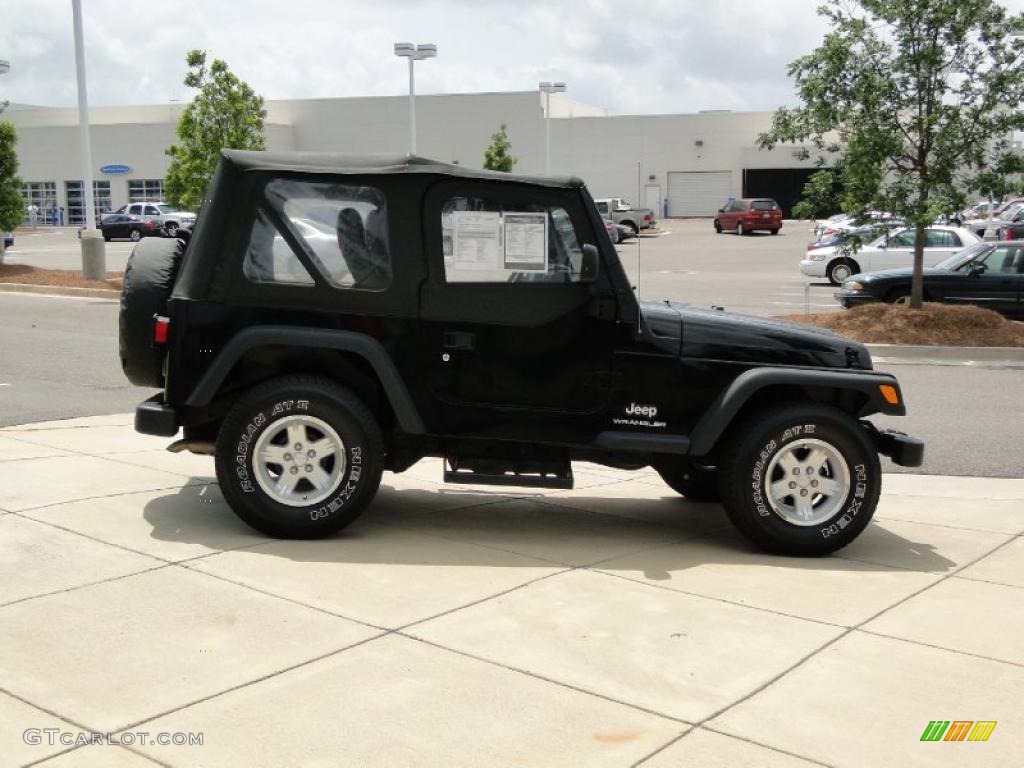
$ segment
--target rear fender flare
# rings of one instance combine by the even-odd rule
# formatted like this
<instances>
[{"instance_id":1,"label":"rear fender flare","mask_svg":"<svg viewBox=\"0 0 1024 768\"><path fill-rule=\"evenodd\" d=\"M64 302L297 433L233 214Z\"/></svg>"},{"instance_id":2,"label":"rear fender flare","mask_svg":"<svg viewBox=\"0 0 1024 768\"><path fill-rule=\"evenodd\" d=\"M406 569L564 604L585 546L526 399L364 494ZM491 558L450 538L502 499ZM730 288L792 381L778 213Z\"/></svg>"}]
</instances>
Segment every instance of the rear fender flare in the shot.
<instances>
[{"instance_id":1,"label":"rear fender flare","mask_svg":"<svg viewBox=\"0 0 1024 768\"><path fill-rule=\"evenodd\" d=\"M426 429L413 400L390 356L380 342L370 336L349 331L287 326L261 326L246 329L235 335L213 361L185 403L190 407L208 406L235 364L250 350L265 346L301 347L339 350L357 355L368 363L377 376L402 430L409 434L426 434Z\"/></svg>"},{"instance_id":2,"label":"rear fender flare","mask_svg":"<svg viewBox=\"0 0 1024 768\"><path fill-rule=\"evenodd\" d=\"M875 413L902 416L906 413L902 395L896 378L890 374L864 371L853 372L840 370L832 371L802 369L752 368L741 374L717 397L693 430L689 453L698 456L706 455L730 425L743 406L760 390L770 386L783 385L842 391L853 391L866 395L866 401L860 412L854 415L859 418ZM894 405L887 402L880 389L881 384L895 387L898 402Z\"/></svg>"}]
</instances>

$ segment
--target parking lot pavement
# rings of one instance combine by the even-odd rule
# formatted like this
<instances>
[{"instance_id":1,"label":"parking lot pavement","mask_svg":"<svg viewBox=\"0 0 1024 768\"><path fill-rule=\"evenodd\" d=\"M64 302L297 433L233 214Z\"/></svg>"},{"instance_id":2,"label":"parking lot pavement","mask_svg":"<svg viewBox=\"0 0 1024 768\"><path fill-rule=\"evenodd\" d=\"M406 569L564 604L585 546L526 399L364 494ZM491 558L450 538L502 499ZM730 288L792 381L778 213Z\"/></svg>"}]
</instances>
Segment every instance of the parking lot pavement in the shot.
<instances>
[{"instance_id":1,"label":"parking lot pavement","mask_svg":"<svg viewBox=\"0 0 1024 768\"><path fill-rule=\"evenodd\" d=\"M76 227L39 227L34 230L27 228L17 230L15 234L15 245L7 252L4 262L8 264L21 264L50 269L81 270L81 248ZM123 271L135 243L127 240L121 241L105 242L106 266L108 271Z\"/></svg>"},{"instance_id":2,"label":"parking lot pavement","mask_svg":"<svg viewBox=\"0 0 1024 768\"><path fill-rule=\"evenodd\" d=\"M683 501L649 471L630 473L578 464L575 491L441 486L439 461L427 459L402 475L386 474L378 499L361 520L334 539L307 542L271 540L245 527L230 511L217 490L211 458L168 454L162 440L133 433L130 414L0 428L0 763L57 766L277 766L298 764L456 766L898 765L1019 766L1024 727L1018 715L1024 695L1024 480L887 475L876 521L837 557L784 559L754 552L728 527L718 506ZM921 735L934 719L997 721L986 743L921 743ZM202 745L155 744L159 734L201 734ZM75 745L80 733L113 733L112 744Z\"/></svg>"}]
</instances>

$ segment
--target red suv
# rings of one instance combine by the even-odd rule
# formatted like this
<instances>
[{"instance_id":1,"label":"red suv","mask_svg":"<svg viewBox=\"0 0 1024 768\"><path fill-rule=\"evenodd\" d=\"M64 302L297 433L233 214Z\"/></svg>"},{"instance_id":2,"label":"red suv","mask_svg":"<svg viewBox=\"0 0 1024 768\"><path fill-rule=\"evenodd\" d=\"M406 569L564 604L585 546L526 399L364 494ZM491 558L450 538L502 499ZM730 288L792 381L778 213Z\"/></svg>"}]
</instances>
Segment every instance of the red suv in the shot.
<instances>
[{"instance_id":1,"label":"red suv","mask_svg":"<svg viewBox=\"0 0 1024 768\"><path fill-rule=\"evenodd\" d=\"M782 212L775 200L764 198L753 199L734 199L725 204L718 212L714 220L714 228L719 234L724 230L735 230L737 234L744 235L756 230L767 230L773 235L777 235L782 226Z\"/></svg>"}]
</instances>

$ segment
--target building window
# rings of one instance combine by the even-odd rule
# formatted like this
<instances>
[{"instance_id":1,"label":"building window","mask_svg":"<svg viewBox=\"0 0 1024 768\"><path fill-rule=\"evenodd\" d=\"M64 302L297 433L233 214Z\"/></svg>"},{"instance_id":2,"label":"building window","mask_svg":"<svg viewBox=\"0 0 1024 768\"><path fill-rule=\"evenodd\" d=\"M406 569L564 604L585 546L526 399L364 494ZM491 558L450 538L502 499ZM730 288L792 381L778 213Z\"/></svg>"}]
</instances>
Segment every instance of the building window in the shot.
<instances>
[{"instance_id":1,"label":"building window","mask_svg":"<svg viewBox=\"0 0 1024 768\"><path fill-rule=\"evenodd\" d=\"M46 182L25 182L22 188L22 196L25 204L23 223L27 225L46 224L51 223L52 219L51 213L58 205L57 201L56 182L50 181Z\"/></svg>"},{"instance_id":2,"label":"building window","mask_svg":"<svg viewBox=\"0 0 1024 768\"><path fill-rule=\"evenodd\" d=\"M67 214L66 223L73 226L80 226L86 223L85 204L82 181L66 181ZM93 188L95 209L98 216L111 210L111 184L109 180L93 180Z\"/></svg>"},{"instance_id":3,"label":"building window","mask_svg":"<svg viewBox=\"0 0 1024 768\"><path fill-rule=\"evenodd\" d=\"M128 181L128 203L154 201L162 201L164 198L164 188L162 179L134 179Z\"/></svg>"}]
</instances>

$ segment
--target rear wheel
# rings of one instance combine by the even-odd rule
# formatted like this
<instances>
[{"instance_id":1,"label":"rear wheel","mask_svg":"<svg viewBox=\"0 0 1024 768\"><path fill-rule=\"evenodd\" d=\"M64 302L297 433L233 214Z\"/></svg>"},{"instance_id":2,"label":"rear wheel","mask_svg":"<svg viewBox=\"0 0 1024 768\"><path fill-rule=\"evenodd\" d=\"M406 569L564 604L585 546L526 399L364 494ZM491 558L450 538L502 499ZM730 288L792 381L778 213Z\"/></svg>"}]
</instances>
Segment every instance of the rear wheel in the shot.
<instances>
[{"instance_id":1,"label":"rear wheel","mask_svg":"<svg viewBox=\"0 0 1024 768\"><path fill-rule=\"evenodd\" d=\"M770 234L774 236L779 234L779 230L777 227L776 229L772 229L770 230Z\"/></svg>"},{"instance_id":2,"label":"rear wheel","mask_svg":"<svg viewBox=\"0 0 1024 768\"><path fill-rule=\"evenodd\" d=\"M244 395L226 417L220 429L216 449L217 477L225 497L236 514L252 527L274 537L307 539L327 536L350 524L372 500L379 486L384 458L384 443L375 418L360 398L330 380L316 377L292 376L271 380Z\"/></svg>"},{"instance_id":3,"label":"rear wheel","mask_svg":"<svg viewBox=\"0 0 1024 768\"><path fill-rule=\"evenodd\" d=\"M134 242L138 242L141 238L141 232L136 229L132 229L129 235L130 239Z\"/></svg>"},{"instance_id":4,"label":"rear wheel","mask_svg":"<svg viewBox=\"0 0 1024 768\"><path fill-rule=\"evenodd\" d=\"M881 470L878 456L863 427L853 417L831 406L791 404L740 425L730 437L731 451L723 458L720 483L723 504L731 521L748 539L767 551L794 556L820 556L838 550L853 541L867 526L876 508L881 488Z\"/></svg>"},{"instance_id":5,"label":"rear wheel","mask_svg":"<svg viewBox=\"0 0 1024 768\"><path fill-rule=\"evenodd\" d=\"M827 275L830 283L834 285L840 285L847 279L859 271L859 266L852 260L845 258L841 258L832 261L828 266Z\"/></svg>"},{"instance_id":6,"label":"rear wheel","mask_svg":"<svg viewBox=\"0 0 1024 768\"><path fill-rule=\"evenodd\" d=\"M897 289L890 292L886 297L886 302L892 304L903 306L909 306L911 299L911 295L907 289Z\"/></svg>"},{"instance_id":7,"label":"rear wheel","mask_svg":"<svg viewBox=\"0 0 1024 768\"><path fill-rule=\"evenodd\" d=\"M654 468L668 485L679 494L691 500L699 502L716 502L720 500L719 479L717 469L713 467L701 465L684 459L671 459L656 464Z\"/></svg>"},{"instance_id":8,"label":"rear wheel","mask_svg":"<svg viewBox=\"0 0 1024 768\"><path fill-rule=\"evenodd\" d=\"M637 224L633 222L629 221L630 222L624 222L627 227L631 230L634 237L638 237L639 233L639 228Z\"/></svg>"},{"instance_id":9,"label":"rear wheel","mask_svg":"<svg viewBox=\"0 0 1024 768\"><path fill-rule=\"evenodd\" d=\"M174 222L170 222L165 225L164 230L167 236L172 238L177 236L179 227L177 223Z\"/></svg>"}]
</instances>

